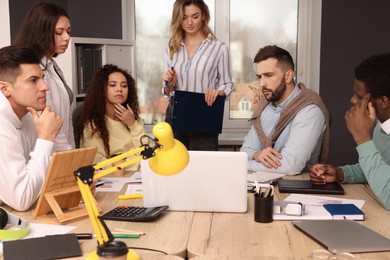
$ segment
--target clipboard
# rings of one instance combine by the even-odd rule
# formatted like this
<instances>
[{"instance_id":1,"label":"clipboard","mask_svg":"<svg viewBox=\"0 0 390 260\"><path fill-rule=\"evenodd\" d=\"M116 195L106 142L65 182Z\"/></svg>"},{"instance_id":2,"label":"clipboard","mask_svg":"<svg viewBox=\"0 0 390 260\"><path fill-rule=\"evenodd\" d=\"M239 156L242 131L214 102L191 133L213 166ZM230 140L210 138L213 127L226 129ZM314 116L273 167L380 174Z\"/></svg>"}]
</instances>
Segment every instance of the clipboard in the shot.
<instances>
[{"instance_id":1,"label":"clipboard","mask_svg":"<svg viewBox=\"0 0 390 260\"><path fill-rule=\"evenodd\" d=\"M223 96L218 96L212 106L208 106L205 100L205 94L201 93L182 91L176 90L175 92L173 109L172 124L172 128L175 130L189 131L194 132L213 133L218 134L222 132L225 97Z\"/></svg>"}]
</instances>

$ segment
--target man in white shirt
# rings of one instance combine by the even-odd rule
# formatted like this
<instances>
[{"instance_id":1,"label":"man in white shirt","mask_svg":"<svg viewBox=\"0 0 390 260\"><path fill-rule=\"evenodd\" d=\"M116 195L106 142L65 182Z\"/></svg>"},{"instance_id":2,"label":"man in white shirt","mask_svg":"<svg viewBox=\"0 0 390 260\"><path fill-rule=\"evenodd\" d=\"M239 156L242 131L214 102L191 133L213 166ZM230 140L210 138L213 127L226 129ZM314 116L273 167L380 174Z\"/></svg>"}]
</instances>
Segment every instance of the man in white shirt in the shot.
<instances>
[{"instance_id":1,"label":"man in white shirt","mask_svg":"<svg viewBox=\"0 0 390 260\"><path fill-rule=\"evenodd\" d=\"M329 114L319 95L308 89L302 83L294 84L294 64L291 55L285 50L276 46L265 46L259 50L254 59L256 66L256 73L261 87L262 97L251 118L253 125L244 140L241 150L248 154L248 170L284 173L290 175L299 174L304 168L308 169L318 161L325 161L328 153L329 133Z\"/></svg>"},{"instance_id":2,"label":"man in white shirt","mask_svg":"<svg viewBox=\"0 0 390 260\"><path fill-rule=\"evenodd\" d=\"M17 210L22 211L28 210L38 197L41 191L53 149L55 139L61 128L63 120L46 105L46 93L48 86L44 80L44 74L39 65L40 60L36 52L28 48L11 46L0 49L0 135L0 204L4 203Z\"/></svg>"}]
</instances>

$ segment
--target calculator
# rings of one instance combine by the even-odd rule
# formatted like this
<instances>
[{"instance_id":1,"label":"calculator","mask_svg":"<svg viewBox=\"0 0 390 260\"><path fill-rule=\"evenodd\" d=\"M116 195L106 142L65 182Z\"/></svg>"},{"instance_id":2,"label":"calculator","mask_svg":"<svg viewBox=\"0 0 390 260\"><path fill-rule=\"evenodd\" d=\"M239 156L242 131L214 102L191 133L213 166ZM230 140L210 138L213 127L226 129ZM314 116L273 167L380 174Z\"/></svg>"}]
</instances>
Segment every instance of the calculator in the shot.
<instances>
[{"instance_id":1,"label":"calculator","mask_svg":"<svg viewBox=\"0 0 390 260\"><path fill-rule=\"evenodd\" d=\"M151 207L146 207L124 206L117 206L117 207L109 211L101 216L102 219L107 220L121 221L136 222L147 222L155 220L159 216L160 216L162 212L169 208L167 206Z\"/></svg>"}]
</instances>

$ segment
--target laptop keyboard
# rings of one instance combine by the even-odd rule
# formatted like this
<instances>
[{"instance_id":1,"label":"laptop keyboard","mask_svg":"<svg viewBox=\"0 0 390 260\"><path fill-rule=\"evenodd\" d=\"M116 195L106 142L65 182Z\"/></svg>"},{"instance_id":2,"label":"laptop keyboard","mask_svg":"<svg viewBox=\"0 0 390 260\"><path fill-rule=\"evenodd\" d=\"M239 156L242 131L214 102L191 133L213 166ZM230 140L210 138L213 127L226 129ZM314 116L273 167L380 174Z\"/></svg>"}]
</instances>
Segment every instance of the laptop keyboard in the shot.
<instances>
[{"instance_id":1,"label":"laptop keyboard","mask_svg":"<svg viewBox=\"0 0 390 260\"><path fill-rule=\"evenodd\" d=\"M168 206L154 207L144 207L124 206L119 206L102 215L102 219L107 220L123 221L136 222L147 222L155 220L162 212L168 208Z\"/></svg>"}]
</instances>

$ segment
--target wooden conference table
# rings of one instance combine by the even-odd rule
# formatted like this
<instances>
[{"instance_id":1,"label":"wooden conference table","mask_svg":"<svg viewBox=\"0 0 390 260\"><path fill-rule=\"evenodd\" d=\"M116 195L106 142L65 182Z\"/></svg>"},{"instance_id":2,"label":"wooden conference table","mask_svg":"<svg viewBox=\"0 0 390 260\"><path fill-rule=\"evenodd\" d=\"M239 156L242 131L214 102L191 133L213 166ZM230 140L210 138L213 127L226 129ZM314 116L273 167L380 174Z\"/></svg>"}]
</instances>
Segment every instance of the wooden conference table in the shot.
<instances>
[{"instance_id":1,"label":"wooden conference table","mask_svg":"<svg viewBox=\"0 0 390 260\"><path fill-rule=\"evenodd\" d=\"M266 224L254 222L254 206L253 193L248 193L248 213L217 213L195 212L181 212L167 211L157 220L153 222L128 222L106 221L108 227L112 230L119 228L143 231L147 234L137 239L117 239L125 242L131 247L143 247L163 251L169 255L146 250L134 249L144 259L163 259L174 260L184 258L193 258L197 260L254 259L280 258L285 259L307 259L310 253L323 247L291 225L291 221L275 221ZM352 184L343 186L346 193L342 198L359 199L366 201L362 209L366 215L366 220L359 223L390 239L390 211L386 211L373 193L368 185ZM118 193L96 193L96 198L103 212L107 211L118 205L142 205L142 200L117 200ZM81 220L72 222L67 225L76 226L72 233L93 233L92 227L88 217ZM73 259L85 259L85 256L96 249L96 239L80 240L83 257ZM390 259L390 252L378 252L374 253L364 253L354 254L361 259ZM13 212L31 222L40 222L33 216L31 210L23 213ZM275 200L283 200L290 194L280 193L275 189ZM307 174L286 178L307 179ZM12 212L10 208L5 206L6 209Z\"/></svg>"},{"instance_id":2,"label":"wooden conference table","mask_svg":"<svg viewBox=\"0 0 390 260\"><path fill-rule=\"evenodd\" d=\"M254 221L254 199L253 194L248 194L248 212L244 214L212 213L197 212L194 215L190 236L187 247L187 253L189 258L195 257L196 260L206 260L211 259L215 260L236 259L280 259L308 259L311 252L324 248L313 240L294 227L290 221L275 221L266 224L262 223L258 223ZM347 184L343 186L345 190L345 195L334 196L344 198L366 200L362 209L365 213L366 220L359 223L390 239L390 212L385 210L381 204L377 199L368 185L356 184ZM375 253L365 253L353 254L361 259L390 259L390 252L377 252ZM275 200L282 200L291 194L285 193L279 193L276 187ZM307 179L309 174L304 174L297 176L290 176L285 178L300 179Z\"/></svg>"},{"instance_id":3,"label":"wooden conference table","mask_svg":"<svg viewBox=\"0 0 390 260\"><path fill-rule=\"evenodd\" d=\"M194 214L193 212L165 212L157 221L149 222L134 222L104 221L112 232L117 228L141 231L147 233L139 238L123 239L116 239L127 243L129 247L145 248L145 250L139 249L135 249L142 259L161 260L177 260L184 259L186 255L187 244ZM130 200L118 200L117 198L120 193L116 192L106 192L102 193L98 192L95 197L102 211L105 212L113 208L118 205L127 205L142 206L142 199ZM70 232L72 233L94 233L90 220L87 217L80 220L70 222L66 225L77 227ZM95 238L91 239L79 240L83 256L70 259L85 259L88 254L96 250L97 242ZM8 211L25 219L31 223L45 223L39 221L32 214L32 210L25 212L18 212L13 210L7 206L1 205ZM158 250L163 252L155 252L150 250ZM4 259L3 258L0 252L0 259ZM124 191L127 185L121 190Z\"/></svg>"}]
</instances>

